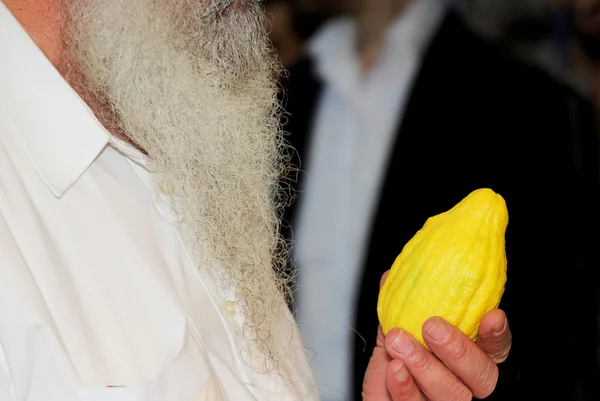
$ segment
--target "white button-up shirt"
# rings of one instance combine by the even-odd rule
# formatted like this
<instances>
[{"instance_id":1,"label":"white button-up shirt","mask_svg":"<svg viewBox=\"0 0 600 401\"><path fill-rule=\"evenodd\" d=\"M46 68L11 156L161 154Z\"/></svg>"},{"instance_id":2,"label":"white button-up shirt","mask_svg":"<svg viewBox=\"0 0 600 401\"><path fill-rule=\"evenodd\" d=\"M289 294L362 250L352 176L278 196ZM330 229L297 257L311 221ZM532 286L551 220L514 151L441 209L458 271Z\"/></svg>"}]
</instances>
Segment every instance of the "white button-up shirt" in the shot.
<instances>
[{"instance_id":1,"label":"white button-up shirt","mask_svg":"<svg viewBox=\"0 0 600 401\"><path fill-rule=\"evenodd\" d=\"M292 341L282 345L293 354L278 376L257 374L242 359L240 326L243 320L234 298L220 297L213 282L195 267L179 235L177 216L168 206L169 182L156 182L147 170L145 157L131 146L112 137L39 50L0 1L0 401L89 401L317 400L311 372L295 326L290 329Z\"/></svg>"},{"instance_id":2,"label":"white button-up shirt","mask_svg":"<svg viewBox=\"0 0 600 401\"><path fill-rule=\"evenodd\" d=\"M357 336L352 329L360 269L362 265L378 193L404 109L424 52L442 20L447 6L447 0L417 0L403 13L386 32L381 53L375 66L368 74L361 74L356 50L357 28L355 20L346 17L334 20L323 28L310 43L309 50L315 62L316 72L325 84L317 107L309 156L305 161L307 176L295 233L297 239L296 254L300 285L297 295L298 319L306 348L314 351L313 366L323 399L329 401L343 401L351 389L351 350L353 337Z\"/></svg>"}]
</instances>

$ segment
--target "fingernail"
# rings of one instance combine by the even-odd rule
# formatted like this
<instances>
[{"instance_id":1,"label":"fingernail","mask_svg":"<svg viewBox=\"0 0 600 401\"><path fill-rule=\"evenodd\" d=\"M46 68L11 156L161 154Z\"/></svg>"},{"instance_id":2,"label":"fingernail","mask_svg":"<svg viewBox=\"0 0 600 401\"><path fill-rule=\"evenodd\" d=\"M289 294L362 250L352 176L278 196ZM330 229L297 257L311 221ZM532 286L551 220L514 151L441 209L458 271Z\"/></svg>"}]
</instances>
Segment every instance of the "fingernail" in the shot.
<instances>
[{"instance_id":1,"label":"fingernail","mask_svg":"<svg viewBox=\"0 0 600 401\"><path fill-rule=\"evenodd\" d=\"M407 380L408 376L408 370L404 368L404 364L400 361L392 371L393 375L396 380L400 382L404 382Z\"/></svg>"},{"instance_id":2,"label":"fingernail","mask_svg":"<svg viewBox=\"0 0 600 401\"><path fill-rule=\"evenodd\" d=\"M492 330L493 334L497 335L502 333L506 325L506 319L503 319L501 322L496 325L492 327Z\"/></svg>"},{"instance_id":3,"label":"fingernail","mask_svg":"<svg viewBox=\"0 0 600 401\"><path fill-rule=\"evenodd\" d=\"M426 333L427 335L437 342L443 341L447 339L450 333L450 329L445 321L439 318L435 318L431 324L429 329Z\"/></svg>"},{"instance_id":4,"label":"fingernail","mask_svg":"<svg viewBox=\"0 0 600 401\"><path fill-rule=\"evenodd\" d=\"M414 351L414 345L412 341L404 331L400 330L398 334L394 339L391 344L393 349L402 355L407 356L411 355Z\"/></svg>"}]
</instances>

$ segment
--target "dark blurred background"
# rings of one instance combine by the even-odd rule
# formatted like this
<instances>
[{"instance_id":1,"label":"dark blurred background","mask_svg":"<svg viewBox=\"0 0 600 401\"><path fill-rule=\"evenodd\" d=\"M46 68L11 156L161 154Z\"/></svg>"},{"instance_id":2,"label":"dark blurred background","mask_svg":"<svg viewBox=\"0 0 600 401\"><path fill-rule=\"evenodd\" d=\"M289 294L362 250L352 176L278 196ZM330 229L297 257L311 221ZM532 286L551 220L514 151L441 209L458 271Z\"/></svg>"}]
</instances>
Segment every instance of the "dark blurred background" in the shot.
<instances>
[{"instance_id":1,"label":"dark blurred background","mask_svg":"<svg viewBox=\"0 0 600 401\"><path fill-rule=\"evenodd\" d=\"M600 207L597 110L600 105L600 0L267 0L272 40L287 71L282 77L282 100L287 112L282 122L300 172L289 177L298 196L285 215L284 233L294 245L292 265L299 276L294 308L324 401L360 400L362 380L377 333L376 305L380 277L428 217L446 211L474 189L490 186L507 200L510 218L506 239L508 281L500 307L507 312L514 337L512 354L500 367L500 381L490 400L600 400L599 333Z\"/></svg>"},{"instance_id":2,"label":"dark blurred background","mask_svg":"<svg viewBox=\"0 0 600 401\"><path fill-rule=\"evenodd\" d=\"M557 75L588 95L595 95L594 63L600 55L597 45L600 40L600 6L598 1L591 0L456 0L456 7L473 30L489 40L496 42L513 51L520 57L537 64L548 71ZM339 4L353 0L267 0L267 7L271 24L271 39L278 50L285 67L291 67L304 53L306 44L314 33L326 22L343 13Z\"/></svg>"}]
</instances>

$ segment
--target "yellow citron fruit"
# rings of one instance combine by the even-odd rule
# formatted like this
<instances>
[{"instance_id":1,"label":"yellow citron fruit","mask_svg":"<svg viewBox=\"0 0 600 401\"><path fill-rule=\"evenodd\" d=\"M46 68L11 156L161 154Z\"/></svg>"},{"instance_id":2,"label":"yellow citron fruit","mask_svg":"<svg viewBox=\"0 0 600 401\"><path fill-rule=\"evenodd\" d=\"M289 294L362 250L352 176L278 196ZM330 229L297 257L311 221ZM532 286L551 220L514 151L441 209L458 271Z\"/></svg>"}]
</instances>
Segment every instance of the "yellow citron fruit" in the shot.
<instances>
[{"instance_id":1,"label":"yellow citron fruit","mask_svg":"<svg viewBox=\"0 0 600 401\"><path fill-rule=\"evenodd\" d=\"M434 316L441 316L472 339L476 340L479 323L485 314L498 306L503 293L506 280L505 232L508 222L508 213L504 199L490 189L477 189L450 210L430 218L425 224L405 246L395 261L380 292L377 309L380 322L385 335L393 328L401 328L410 333L424 345L422 329L424 322Z\"/></svg>"}]
</instances>

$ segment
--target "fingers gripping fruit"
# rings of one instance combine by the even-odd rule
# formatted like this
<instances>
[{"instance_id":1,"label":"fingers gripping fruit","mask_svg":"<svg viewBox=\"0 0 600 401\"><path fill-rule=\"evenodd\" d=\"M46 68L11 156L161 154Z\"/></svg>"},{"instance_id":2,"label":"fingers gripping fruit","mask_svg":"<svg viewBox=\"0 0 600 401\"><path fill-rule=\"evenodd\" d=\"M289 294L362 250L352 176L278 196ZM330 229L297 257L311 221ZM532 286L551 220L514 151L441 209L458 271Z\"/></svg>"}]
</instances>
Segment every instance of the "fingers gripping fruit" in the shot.
<instances>
[{"instance_id":1,"label":"fingers gripping fruit","mask_svg":"<svg viewBox=\"0 0 600 401\"><path fill-rule=\"evenodd\" d=\"M425 224L405 246L395 261L380 293L377 307L379 319L385 334L396 327L406 330L426 346L422 334L422 327L426 320L434 316L441 316L472 339L476 340L479 323L485 314L498 306L503 293L506 280L505 232L508 222L508 214L504 198L489 189L479 189L470 194L450 210L430 218Z\"/></svg>"}]
</instances>

